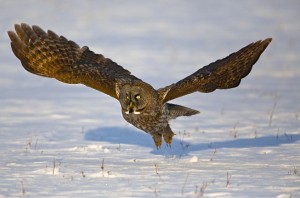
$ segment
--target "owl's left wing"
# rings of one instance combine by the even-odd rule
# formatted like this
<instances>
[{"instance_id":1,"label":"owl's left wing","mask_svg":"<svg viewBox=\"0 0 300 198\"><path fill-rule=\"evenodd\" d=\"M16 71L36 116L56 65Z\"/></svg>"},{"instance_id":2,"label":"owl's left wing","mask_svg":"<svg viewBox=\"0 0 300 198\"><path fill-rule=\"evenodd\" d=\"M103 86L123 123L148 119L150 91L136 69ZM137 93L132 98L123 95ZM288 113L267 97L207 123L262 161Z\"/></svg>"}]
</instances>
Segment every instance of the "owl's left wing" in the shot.
<instances>
[{"instance_id":1,"label":"owl's left wing","mask_svg":"<svg viewBox=\"0 0 300 198\"><path fill-rule=\"evenodd\" d=\"M56 35L53 31L44 32L39 26L30 26L23 23L21 24L16 24L15 27L16 33L12 31L8 31L8 34L11 40L11 46L14 53L20 60L24 68L31 73L42 76L56 79L65 83L74 84L82 84L95 89L118 99L118 95L117 84L123 81L128 82L141 80L134 76L127 70L120 66L116 63L100 54L96 54L87 47L80 47L74 42L66 39L65 37Z\"/></svg>"},{"instance_id":2,"label":"owl's left wing","mask_svg":"<svg viewBox=\"0 0 300 198\"><path fill-rule=\"evenodd\" d=\"M250 44L236 52L231 54L225 58L216 61L200 69L194 73L176 83L170 85L166 87L158 89L158 91L161 101L164 103L171 100L197 91L206 93L211 92L217 89L227 89L237 87L240 83L242 78L243 78L249 74L253 66L257 61L262 53L273 39L269 38L262 41L258 41Z\"/></svg>"}]
</instances>

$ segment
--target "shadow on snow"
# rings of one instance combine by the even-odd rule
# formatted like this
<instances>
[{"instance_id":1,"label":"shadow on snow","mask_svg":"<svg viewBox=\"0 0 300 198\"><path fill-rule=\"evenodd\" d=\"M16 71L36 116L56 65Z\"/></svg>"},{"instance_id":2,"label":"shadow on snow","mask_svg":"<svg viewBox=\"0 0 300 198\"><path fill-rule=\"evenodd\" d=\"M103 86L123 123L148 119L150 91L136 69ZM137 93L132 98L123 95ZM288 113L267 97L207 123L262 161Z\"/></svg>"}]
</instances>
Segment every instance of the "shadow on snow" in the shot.
<instances>
[{"instance_id":1,"label":"shadow on snow","mask_svg":"<svg viewBox=\"0 0 300 198\"><path fill-rule=\"evenodd\" d=\"M276 136L267 136L254 138L236 139L216 142L208 143L192 144L187 141L174 138L172 144L172 148L167 148L165 144L162 145L162 148L157 150L154 145L154 143L151 136L141 131L136 130L127 128L113 127L109 127L105 128L99 128L92 130L88 131L85 135L85 140L95 141L108 142L116 144L121 144L135 145L145 147L154 148L150 153L161 155L161 154L180 155L185 155L192 151L207 150L207 149L238 148L265 147L273 147L278 146L282 144L286 144L293 143L300 140L300 134L288 134Z\"/></svg>"}]
</instances>

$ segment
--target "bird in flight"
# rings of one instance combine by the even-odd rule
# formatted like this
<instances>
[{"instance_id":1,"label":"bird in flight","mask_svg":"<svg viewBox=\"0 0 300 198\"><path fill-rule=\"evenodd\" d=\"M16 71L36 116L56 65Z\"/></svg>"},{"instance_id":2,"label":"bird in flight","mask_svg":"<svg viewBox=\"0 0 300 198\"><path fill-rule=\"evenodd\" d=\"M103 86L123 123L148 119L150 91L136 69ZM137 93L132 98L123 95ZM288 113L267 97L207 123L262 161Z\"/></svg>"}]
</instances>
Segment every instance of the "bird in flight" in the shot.
<instances>
[{"instance_id":1,"label":"bird in flight","mask_svg":"<svg viewBox=\"0 0 300 198\"><path fill-rule=\"evenodd\" d=\"M201 92L206 93L215 91L217 89L227 89L237 87L243 78L249 74L253 66L257 61L262 53L273 39L269 38L252 43L233 53L208 65L201 68L192 74L177 82L159 89L155 89L149 84L134 76L127 70L110 59L105 57L101 54L97 54L90 50L87 46L81 47L73 41L67 39L63 36L59 36L51 30L45 31L36 25L30 26L24 23L15 25L15 31L7 31L11 42L11 47L13 52L27 71L37 75L50 78L54 78L62 82L72 84L83 84L106 94L118 100L120 103L122 114L125 120L140 129L151 135L157 148L161 147L163 138L168 147L172 142L172 138L175 134L170 127L169 120L182 116L192 116L200 112L190 108L168 102L172 100L194 92Z\"/></svg>"}]
</instances>

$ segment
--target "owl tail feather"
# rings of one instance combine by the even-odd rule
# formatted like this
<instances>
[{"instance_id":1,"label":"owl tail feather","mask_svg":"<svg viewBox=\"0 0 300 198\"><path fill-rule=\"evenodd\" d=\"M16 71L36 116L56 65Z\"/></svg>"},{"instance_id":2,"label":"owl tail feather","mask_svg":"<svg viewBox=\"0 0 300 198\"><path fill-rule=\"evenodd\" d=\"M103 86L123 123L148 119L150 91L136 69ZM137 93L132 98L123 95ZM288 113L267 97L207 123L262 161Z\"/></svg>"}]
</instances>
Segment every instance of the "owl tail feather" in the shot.
<instances>
[{"instance_id":1,"label":"owl tail feather","mask_svg":"<svg viewBox=\"0 0 300 198\"><path fill-rule=\"evenodd\" d=\"M200 113L199 111L186 107L174 104L168 103L166 103L167 107L169 113L168 114L170 119L174 119L181 116L190 116Z\"/></svg>"}]
</instances>

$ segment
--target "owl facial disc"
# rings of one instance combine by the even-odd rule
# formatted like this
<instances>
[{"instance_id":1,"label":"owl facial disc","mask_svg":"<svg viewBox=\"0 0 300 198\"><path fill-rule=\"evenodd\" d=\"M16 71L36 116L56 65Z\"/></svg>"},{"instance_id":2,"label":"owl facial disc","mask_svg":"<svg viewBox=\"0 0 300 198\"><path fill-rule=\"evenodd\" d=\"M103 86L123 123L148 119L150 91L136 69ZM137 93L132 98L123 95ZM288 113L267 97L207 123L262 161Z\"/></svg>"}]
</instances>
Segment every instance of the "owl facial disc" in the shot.
<instances>
[{"instance_id":1,"label":"owl facial disc","mask_svg":"<svg viewBox=\"0 0 300 198\"><path fill-rule=\"evenodd\" d=\"M128 115L138 115L142 114L142 112L146 107L148 103L147 97L148 98L150 98L149 94L143 87L136 85L124 85L120 91L120 97L119 97L123 112Z\"/></svg>"}]
</instances>

